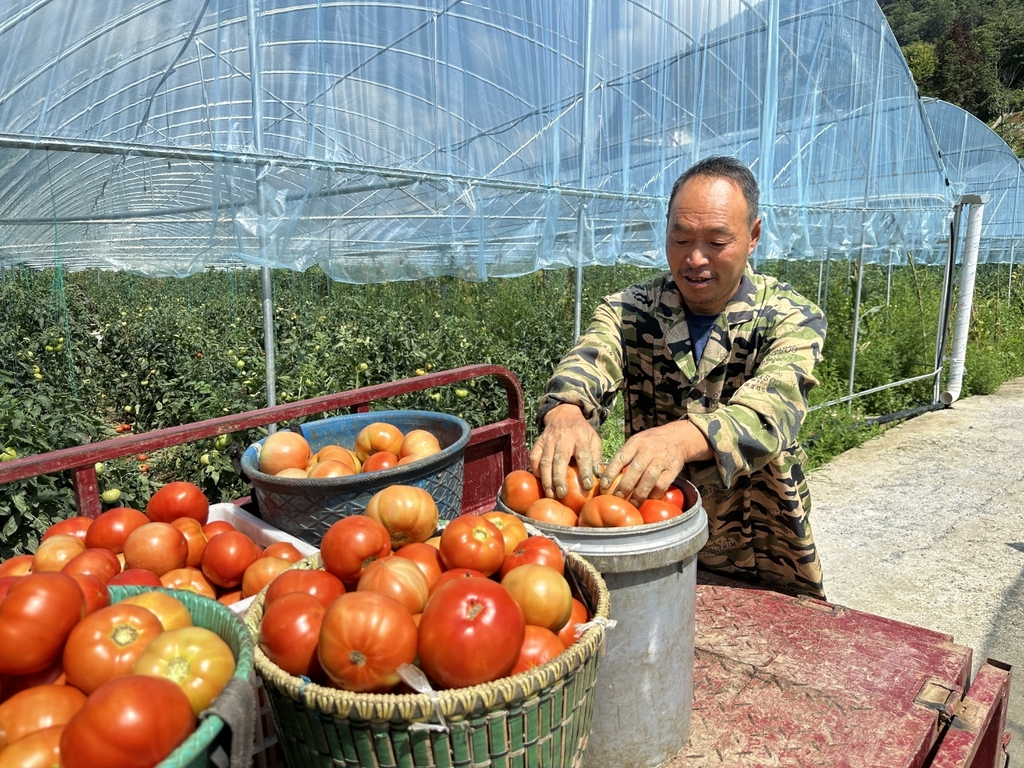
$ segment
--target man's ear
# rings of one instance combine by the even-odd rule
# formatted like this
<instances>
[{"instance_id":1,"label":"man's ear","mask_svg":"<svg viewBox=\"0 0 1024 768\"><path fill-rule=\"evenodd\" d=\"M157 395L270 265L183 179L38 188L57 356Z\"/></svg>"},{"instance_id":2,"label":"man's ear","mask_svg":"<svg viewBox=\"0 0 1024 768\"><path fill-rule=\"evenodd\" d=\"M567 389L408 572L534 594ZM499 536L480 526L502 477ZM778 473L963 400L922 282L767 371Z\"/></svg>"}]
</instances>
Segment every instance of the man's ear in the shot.
<instances>
[{"instance_id":1,"label":"man's ear","mask_svg":"<svg viewBox=\"0 0 1024 768\"><path fill-rule=\"evenodd\" d=\"M750 246L748 252L748 256L753 252L761 237L761 225L762 221L759 216L754 222L751 228L750 237Z\"/></svg>"}]
</instances>

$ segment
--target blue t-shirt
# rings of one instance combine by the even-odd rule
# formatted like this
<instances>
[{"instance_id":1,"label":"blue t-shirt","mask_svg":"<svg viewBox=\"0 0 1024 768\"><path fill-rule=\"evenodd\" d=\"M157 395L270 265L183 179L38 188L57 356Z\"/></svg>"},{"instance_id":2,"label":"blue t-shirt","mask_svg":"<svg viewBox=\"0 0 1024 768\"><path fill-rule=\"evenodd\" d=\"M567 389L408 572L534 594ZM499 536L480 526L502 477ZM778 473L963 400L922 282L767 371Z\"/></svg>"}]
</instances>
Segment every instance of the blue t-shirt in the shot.
<instances>
[{"instance_id":1,"label":"blue t-shirt","mask_svg":"<svg viewBox=\"0 0 1024 768\"><path fill-rule=\"evenodd\" d=\"M711 316L694 314L684 307L686 317L689 329L691 339L694 345L694 359L697 364L699 362L710 336L711 330L715 326L718 315Z\"/></svg>"}]
</instances>

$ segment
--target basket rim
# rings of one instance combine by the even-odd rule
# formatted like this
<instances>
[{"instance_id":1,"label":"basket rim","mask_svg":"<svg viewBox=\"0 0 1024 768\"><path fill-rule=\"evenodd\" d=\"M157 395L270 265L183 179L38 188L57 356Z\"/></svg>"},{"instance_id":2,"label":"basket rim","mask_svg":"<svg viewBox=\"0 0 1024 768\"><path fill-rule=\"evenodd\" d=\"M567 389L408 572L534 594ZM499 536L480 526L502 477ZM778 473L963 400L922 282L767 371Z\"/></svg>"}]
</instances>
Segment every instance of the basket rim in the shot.
<instances>
[{"instance_id":1,"label":"basket rim","mask_svg":"<svg viewBox=\"0 0 1024 768\"><path fill-rule=\"evenodd\" d=\"M589 658L602 650L609 616L610 592L596 568L576 553L566 552L566 563L578 578L584 580L593 589L596 606L592 619L602 619L587 629L576 642L548 662L521 673L471 687L439 690L433 696L426 694L357 693L320 685L289 674L273 663L256 643L254 649L256 671L265 684L295 701L322 714L373 722L395 721L424 722L435 720L438 708L445 718L454 721L464 720L484 706L489 711L534 697L580 669ZM266 587L256 597L244 616L245 623L254 637L258 637L259 623L262 617L266 591ZM297 562L291 567L310 570L323 566L317 555Z\"/></svg>"},{"instance_id":2,"label":"basket rim","mask_svg":"<svg viewBox=\"0 0 1024 768\"><path fill-rule=\"evenodd\" d=\"M464 450L471 436L472 428L468 422L457 416L439 412L407 409L403 410L371 411L363 413L348 414L307 422L313 424L330 419L350 418L354 421L387 421L388 417L414 417L452 423L460 428L460 436L455 442L438 452L418 461L365 474L361 473L341 477L316 479L279 477L259 471L255 446L262 445L266 437L249 445L243 452L240 460L247 477L259 488L274 491L274 485L284 492L305 491L358 491L364 486L385 483L390 485L416 476L425 471L430 473L458 458Z\"/></svg>"}]
</instances>

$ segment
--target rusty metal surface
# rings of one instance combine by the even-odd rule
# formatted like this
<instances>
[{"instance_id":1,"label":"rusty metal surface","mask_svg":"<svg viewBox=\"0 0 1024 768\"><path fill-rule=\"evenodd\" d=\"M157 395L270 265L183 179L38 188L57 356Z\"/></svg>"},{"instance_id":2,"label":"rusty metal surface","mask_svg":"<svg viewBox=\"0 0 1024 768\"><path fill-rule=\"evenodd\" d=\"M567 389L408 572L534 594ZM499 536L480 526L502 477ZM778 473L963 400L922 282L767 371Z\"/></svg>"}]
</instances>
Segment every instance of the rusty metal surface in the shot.
<instances>
[{"instance_id":1,"label":"rusty metal surface","mask_svg":"<svg viewBox=\"0 0 1024 768\"><path fill-rule=\"evenodd\" d=\"M946 635L818 601L792 597L700 573L696 590L694 701L690 743L663 768L805 766L837 768L923 768L952 713L952 706L968 683L972 650L954 643Z\"/></svg>"},{"instance_id":2,"label":"rusty metal surface","mask_svg":"<svg viewBox=\"0 0 1024 768\"><path fill-rule=\"evenodd\" d=\"M989 659L981 666L970 687L968 694L957 706L953 720L936 753L930 768L1000 768L1006 759L1004 748L1004 736L1011 676L1010 666Z\"/></svg>"},{"instance_id":3,"label":"rusty metal surface","mask_svg":"<svg viewBox=\"0 0 1024 768\"><path fill-rule=\"evenodd\" d=\"M44 474L68 471L73 475L78 514L94 517L101 512L94 463L266 425L285 422L343 408L364 411L375 401L411 392L487 376L494 376L505 390L508 401L507 418L474 429L466 450L463 508L476 512L493 503L505 474L513 469L525 468L527 462L525 417L523 392L516 376L504 367L493 365L473 365L290 403L144 433L130 435L4 462L0 466L0 484Z\"/></svg>"}]
</instances>

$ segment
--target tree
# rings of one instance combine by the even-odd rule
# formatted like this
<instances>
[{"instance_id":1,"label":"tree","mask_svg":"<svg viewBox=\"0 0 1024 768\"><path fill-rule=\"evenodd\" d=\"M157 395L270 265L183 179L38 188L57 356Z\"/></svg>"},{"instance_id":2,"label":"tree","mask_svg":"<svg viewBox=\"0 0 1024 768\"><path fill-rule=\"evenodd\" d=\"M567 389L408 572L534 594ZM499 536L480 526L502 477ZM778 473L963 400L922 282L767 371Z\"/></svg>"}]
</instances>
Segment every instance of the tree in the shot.
<instances>
[{"instance_id":1,"label":"tree","mask_svg":"<svg viewBox=\"0 0 1024 768\"><path fill-rule=\"evenodd\" d=\"M920 92L925 93L930 93L932 81L937 65L937 60L935 44L916 41L908 44L902 48L903 53Z\"/></svg>"},{"instance_id":2,"label":"tree","mask_svg":"<svg viewBox=\"0 0 1024 768\"><path fill-rule=\"evenodd\" d=\"M957 105L986 122L995 118L999 113L1000 86L993 61L983 56L973 34L959 18L949 29L936 46L936 68L932 79L933 89L932 94L944 100Z\"/></svg>"}]
</instances>

